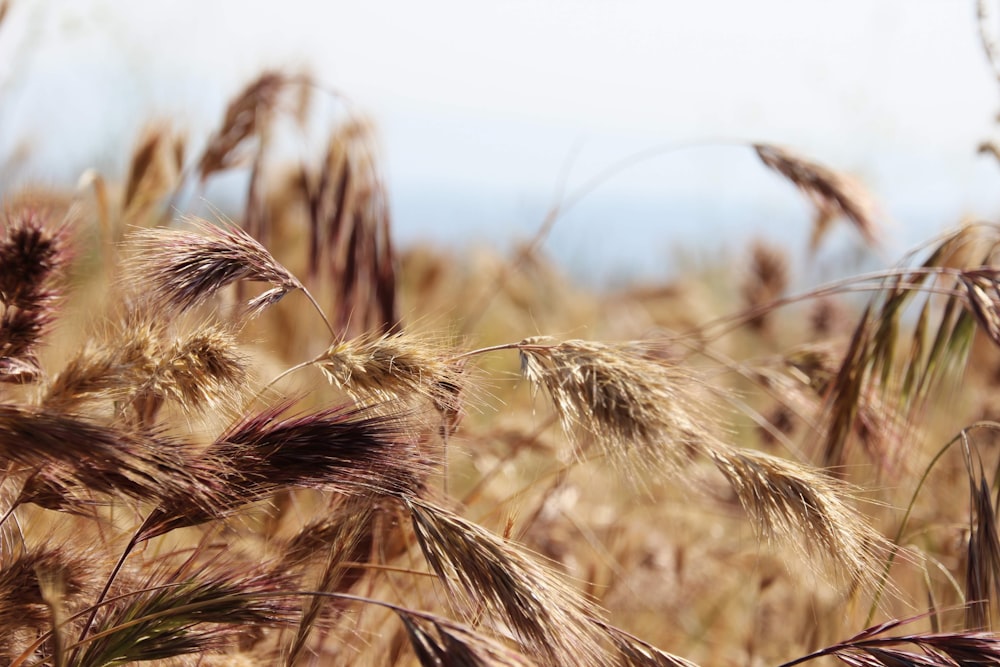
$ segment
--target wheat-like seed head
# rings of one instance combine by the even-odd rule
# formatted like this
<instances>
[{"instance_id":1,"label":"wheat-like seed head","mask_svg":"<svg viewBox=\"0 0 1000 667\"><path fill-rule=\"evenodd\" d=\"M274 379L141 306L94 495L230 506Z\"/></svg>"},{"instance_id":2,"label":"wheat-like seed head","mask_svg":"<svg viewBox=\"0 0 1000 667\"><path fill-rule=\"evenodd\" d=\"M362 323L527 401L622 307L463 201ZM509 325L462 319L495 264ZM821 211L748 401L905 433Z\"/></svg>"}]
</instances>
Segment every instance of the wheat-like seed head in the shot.
<instances>
[{"instance_id":1,"label":"wheat-like seed head","mask_svg":"<svg viewBox=\"0 0 1000 667\"><path fill-rule=\"evenodd\" d=\"M403 400L419 397L427 400L444 416L457 416L461 410L461 396L467 381L462 361L449 359L442 351L411 334L394 333L382 335L371 334L334 344L314 362L330 382L360 402Z\"/></svg>"},{"instance_id":2,"label":"wheat-like seed head","mask_svg":"<svg viewBox=\"0 0 1000 667\"><path fill-rule=\"evenodd\" d=\"M584 341L557 342L536 338L519 343L525 377L546 390L567 431L582 431L594 439L611 458L636 473L650 463L679 479L685 479L681 464L694 454L709 459L719 469L761 532L795 539L808 546L816 546L829 561L837 565L853 579L873 580L877 573L878 557L886 550L884 541L847 502L849 488L814 469L758 452L727 446L719 437L720 428L701 407L693 404L700 385L686 369L640 354L641 348Z\"/></svg>"},{"instance_id":3,"label":"wheat-like seed head","mask_svg":"<svg viewBox=\"0 0 1000 667\"><path fill-rule=\"evenodd\" d=\"M48 546L33 549L17 554L0 554L0 637L8 637L29 628L37 633L48 627L53 619L43 595L43 581L59 581L62 595L65 600L73 601L85 590L90 574L86 550L74 544L72 549ZM0 638L0 648L4 644Z\"/></svg>"},{"instance_id":4,"label":"wheat-like seed head","mask_svg":"<svg viewBox=\"0 0 1000 667\"><path fill-rule=\"evenodd\" d=\"M308 523L281 546L282 561L294 565L306 565L319 554L329 551L331 547L350 542L357 537L354 532L358 526L367 524L376 509L377 500L369 496L361 496L353 497L345 496L319 518Z\"/></svg>"},{"instance_id":5,"label":"wheat-like seed head","mask_svg":"<svg viewBox=\"0 0 1000 667\"><path fill-rule=\"evenodd\" d=\"M330 138L323 164L314 178L303 173L309 210L309 239L308 276L311 281L321 277L329 282L334 294L333 316L336 331L347 338L368 331L388 332L399 324L396 289L395 255L390 230L389 198L378 168L374 149L375 140L371 124L359 118L338 125Z\"/></svg>"},{"instance_id":6,"label":"wheat-like seed head","mask_svg":"<svg viewBox=\"0 0 1000 667\"><path fill-rule=\"evenodd\" d=\"M143 130L130 158L121 205L122 218L125 225L136 224L147 226L154 221L145 218L177 185L177 181L184 167L184 138L164 123L155 123Z\"/></svg>"},{"instance_id":7,"label":"wheat-like seed head","mask_svg":"<svg viewBox=\"0 0 1000 667\"><path fill-rule=\"evenodd\" d=\"M172 322L156 318L151 304L142 303L129 308L98 337L79 349L47 386L42 401L48 407L63 410L77 410L99 403L114 402L119 415L131 409L145 421L155 419L155 407L169 400L188 413L234 412L250 378L249 359L240 349L233 326L211 320L192 325L182 320Z\"/></svg>"},{"instance_id":8,"label":"wheat-like seed head","mask_svg":"<svg viewBox=\"0 0 1000 667\"><path fill-rule=\"evenodd\" d=\"M591 622L597 611L578 594L516 545L445 509L421 500L403 497L402 501L411 516L415 533L423 554L452 599L467 614L486 612L491 622L502 632L508 628L529 651L529 655L547 665L605 665L611 662L602 643L604 634Z\"/></svg>"},{"instance_id":9,"label":"wheat-like seed head","mask_svg":"<svg viewBox=\"0 0 1000 667\"><path fill-rule=\"evenodd\" d=\"M397 608L396 614L403 622L415 654L422 667L439 667L443 665L467 665L479 667L533 667L537 663L467 626L442 618L428 619L426 614L414 614Z\"/></svg>"},{"instance_id":10,"label":"wheat-like seed head","mask_svg":"<svg viewBox=\"0 0 1000 667\"><path fill-rule=\"evenodd\" d=\"M288 554L293 562L297 560L303 564L311 555L315 556L317 548L326 557L320 559L321 569L314 582L310 581L310 590L328 594L349 591L366 573L366 569L347 565L347 561L360 562L368 560L372 554L374 538L373 530L375 517L378 512L378 497L373 495L357 495L343 498L334 511L318 522L306 527L290 544ZM307 650L307 641L312 631L322 624L322 613L325 605L332 601L323 596L315 596L304 602L303 614L297 630L295 640L289 648L287 664L295 664L297 659Z\"/></svg>"},{"instance_id":11,"label":"wheat-like seed head","mask_svg":"<svg viewBox=\"0 0 1000 667\"><path fill-rule=\"evenodd\" d=\"M147 298L152 302L179 312L192 308L206 301L223 288L238 281L267 282L274 287L246 303L247 314L254 315L276 302L289 292L304 286L259 243L243 230L233 225L214 225L204 220L192 220L193 231L159 228L138 230L130 235L127 242L132 254L126 264L126 278L134 289L145 290Z\"/></svg>"},{"instance_id":12,"label":"wheat-like seed head","mask_svg":"<svg viewBox=\"0 0 1000 667\"><path fill-rule=\"evenodd\" d=\"M0 382L22 383L35 381L42 375L34 352L55 320L55 308L60 292L58 283L69 261L65 231L49 229L46 225L45 216L31 208L22 208L5 215L3 235L0 239Z\"/></svg>"},{"instance_id":13,"label":"wheat-like seed head","mask_svg":"<svg viewBox=\"0 0 1000 667\"><path fill-rule=\"evenodd\" d=\"M766 536L779 536L805 546L805 550L818 554L828 562L833 563L852 583L872 583L878 579L885 554L889 553L889 544L848 501L852 493L850 487L814 468L753 450L718 446L711 453L712 461L725 478L743 507Z\"/></svg>"},{"instance_id":14,"label":"wheat-like seed head","mask_svg":"<svg viewBox=\"0 0 1000 667\"><path fill-rule=\"evenodd\" d=\"M816 209L811 245L815 249L830 223L841 214L851 221L867 243L872 246L878 245L879 234L875 203L868 191L854 178L796 154L784 148L767 144L755 144L754 148L763 163L789 180L812 201Z\"/></svg>"},{"instance_id":15,"label":"wheat-like seed head","mask_svg":"<svg viewBox=\"0 0 1000 667\"><path fill-rule=\"evenodd\" d=\"M609 639L620 654L621 664L631 667L698 667L698 665L690 661L662 650L618 628L600 621L595 621L601 628L607 632Z\"/></svg>"},{"instance_id":16,"label":"wheat-like seed head","mask_svg":"<svg viewBox=\"0 0 1000 667\"><path fill-rule=\"evenodd\" d=\"M167 498L148 519L142 535L147 538L163 534L177 528L222 519L282 489L293 487L314 488L354 495L418 493L431 466L419 449L398 410L391 413L376 406L363 409L341 406L299 416L286 416L292 404L285 402L248 416L237 422L200 453L200 458L216 470L222 488L213 505L193 504L184 493Z\"/></svg>"},{"instance_id":17,"label":"wheat-like seed head","mask_svg":"<svg viewBox=\"0 0 1000 667\"><path fill-rule=\"evenodd\" d=\"M965 583L966 612L965 627L971 630L990 630L997 611L991 608L1000 597L1000 538L997 528L997 514L993 501L993 490L984 469L984 465L979 452L975 450L967 432L963 431L960 435L962 443L970 494L969 504L970 512Z\"/></svg>"},{"instance_id":18,"label":"wheat-like seed head","mask_svg":"<svg viewBox=\"0 0 1000 667\"><path fill-rule=\"evenodd\" d=\"M244 141L261 131L269 122L277 106L281 93L290 82L290 78L279 72L267 71L247 85L231 102L226 110L221 127L213 134L198 163L198 171L202 180L206 179L212 174L231 167L239 163L241 158L237 150Z\"/></svg>"},{"instance_id":19,"label":"wheat-like seed head","mask_svg":"<svg viewBox=\"0 0 1000 667\"><path fill-rule=\"evenodd\" d=\"M48 300L55 296L46 290L50 282L69 260L64 231L48 229L46 216L32 208L22 208L5 214L4 234L0 242L0 300L7 305L26 307L39 300Z\"/></svg>"},{"instance_id":20,"label":"wheat-like seed head","mask_svg":"<svg viewBox=\"0 0 1000 667\"><path fill-rule=\"evenodd\" d=\"M963 271L960 276L960 282L966 291L966 300L980 327L995 344L1000 345L1000 272L990 267L985 267L981 269Z\"/></svg>"},{"instance_id":21,"label":"wheat-like seed head","mask_svg":"<svg viewBox=\"0 0 1000 667\"><path fill-rule=\"evenodd\" d=\"M166 351L158 367L159 375L156 390L173 399L186 408L197 411L216 410L223 406L235 405L238 394L248 380L248 360L239 350L231 328L224 326L205 325L183 338L176 339Z\"/></svg>"},{"instance_id":22,"label":"wheat-like seed head","mask_svg":"<svg viewBox=\"0 0 1000 667\"><path fill-rule=\"evenodd\" d=\"M287 577L250 568L245 564L218 561L205 563L191 557L178 568L156 567L136 589L113 599L99 609L94 623L87 637L72 649L70 664L99 666L168 658L227 648L242 634L246 626L269 627L289 624L294 617L294 599L284 594L294 585Z\"/></svg>"},{"instance_id":23,"label":"wheat-like seed head","mask_svg":"<svg viewBox=\"0 0 1000 667\"><path fill-rule=\"evenodd\" d=\"M35 502L54 509L87 513L94 494L156 503L168 498L185 497L191 506L212 505L218 481L216 470L192 457L191 449L171 439L139 431L100 425L73 415L52 410L0 404L0 461L28 478L18 502Z\"/></svg>"},{"instance_id":24,"label":"wheat-like seed head","mask_svg":"<svg viewBox=\"0 0 1000 667\"><path fill-rule=\"evenodd\" d=\"M528 338L518 344L524 376L534 385L543 388L550 397L566 432L572 436L586 435L594 440L611 459L629 471L638 473L650 463L679 464L692 454L711 446L716 439L715 426L696 403L706 390L687 369L658 358L640 344L608 344L590 341L574 340L559 342L544 337Z\"/></svg>"},{"instance_id":25,"label":"wheat-like seed head","mask_svg":"<svg viewBox=\"0 0 1000 667\"><path fill-rule=\"evenodd\" d=\"M916 633L897 635L887 634L903 625L921 619L912 618L908 619L892 619L866 629L851 638L823 648L778 667L789 667L831 655L845 664L861 667L954 667L1000 665L1000 639L991 633L966 630L957 632Z\"/></svg>"},{"instance_id":26,"label":"wheat-like seed head","mask_svg":"<svg viewBox=\"0 0 1000 667\"><path fill-rule=\"evenodd\" d=\"M748 309L761 309L774 301L784 294L788 287L789 279L788 257L777 248L758 241L752 245L750 266L741 289L743 299ZM770 313L766 310L761 310L761 314L749 320L747 324L756 329L764 329Z\"/></svg>"},{"instance_id":27,"label":"wheat-like seed head","mask_svg":"<svg viewBox=\"0 0 1000 667\"><path fill-rule=\"evenodd\" d=\"M967 224L908 254L882 281L882 289L873 297L854 328L850 343L826 394L825 432L822 444L824 465L838 467L845 463L851 432L876 435L865 444L879 446L876 461L894 463L900 452L900 435L915 427L931 395L945 380L953 380L969 353L977 325L996 343L1000 338L996 273L990 266L996 262L1000 241L996 224ZM912 326L903 315L919 306L915 321Z\"/></svg>"}]
</instances>

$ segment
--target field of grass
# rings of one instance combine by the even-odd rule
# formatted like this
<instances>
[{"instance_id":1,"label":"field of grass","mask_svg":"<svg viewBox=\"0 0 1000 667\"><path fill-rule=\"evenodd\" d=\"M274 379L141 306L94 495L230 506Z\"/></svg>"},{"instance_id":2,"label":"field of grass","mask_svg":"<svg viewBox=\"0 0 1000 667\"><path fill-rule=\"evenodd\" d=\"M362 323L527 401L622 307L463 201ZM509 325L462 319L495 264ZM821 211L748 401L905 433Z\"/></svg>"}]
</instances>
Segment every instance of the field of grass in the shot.
<instances>
[{"instance_id":1,"label":"field of grass","mask_svg":"<svg viewBox=\"0 0 1000 667\"><path fill-rule=\"evenodd\" d=\"M6 667L121 665L637 665L1000 665L1000 539L997 528L1000 410L1000 224L980 220L954 228L877 271L793 294L786 251L758 242L730 262L695 268L674 282L597 292L578 288L545 259L543 242L560 209L514 255L394 247L388 201L370 124L348 110L332 128L321 158L288 165L271 158L272 127L294 119L322 89L305 76L266 71L232 100L214 135L197 152L166 122L138 137L123 183L91 171L77 192L18 190L3 201L0 272L0 664ZM756 144L761 164L815 203L814 247L832 224L847 224L878 257L882 232L865 188L846 175L776 145ZM174 214L220 172L249 170L244 208L231 216L199 221Z\"/></svg>"}]
</instances>

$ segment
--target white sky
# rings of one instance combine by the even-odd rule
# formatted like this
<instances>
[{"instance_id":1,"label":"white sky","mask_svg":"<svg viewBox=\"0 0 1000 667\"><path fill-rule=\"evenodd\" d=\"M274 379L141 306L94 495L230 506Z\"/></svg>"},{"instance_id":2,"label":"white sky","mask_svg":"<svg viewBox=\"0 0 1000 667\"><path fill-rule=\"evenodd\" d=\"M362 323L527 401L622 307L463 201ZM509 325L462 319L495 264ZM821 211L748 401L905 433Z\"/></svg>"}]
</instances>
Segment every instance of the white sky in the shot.
<instances>
[{"instance_id":1,"label":"white sky","mask_svg":"<svg viewBox=\"0 0 1000 667\"><path fill-rule=\"evenodd\" d=\"M162 3L121 0L15 0L9 19L0 29L0 165L23 143L31 152L30 177L71 183L87 165L121 165L138 130L152 114L179 119L201 137L213 127L228 97L264 67L307 66L319 79L347 94L374 117L380 128L402 236L414 238L465 222L463 234L493 237L534 227L569 155L578 150L570 183L582 182L623 156L652 146L723 138L779 142L864 178L902 229L906 246L968 214L992 215L1000 211L1000 167L974 152L978 142L999 133L994 121L1000 97L977 40L974 3L936 0L774 0L697 2L620 0L360 1L347 2L184 0ZM794 191L763 170L745 150L715 146L668 154L615 177L600 194L636 193L667 206L671 198L726 200L722 231L805 210ZM656 247L694 235L688 222L673 222L655 230ZM578 257L587 255L587 235L565 231L551 241L575 244ZM747 210L747 220L732 219L732 210ZM449 192L466 204L448 207Z\"/></svg>"}]
</instances>

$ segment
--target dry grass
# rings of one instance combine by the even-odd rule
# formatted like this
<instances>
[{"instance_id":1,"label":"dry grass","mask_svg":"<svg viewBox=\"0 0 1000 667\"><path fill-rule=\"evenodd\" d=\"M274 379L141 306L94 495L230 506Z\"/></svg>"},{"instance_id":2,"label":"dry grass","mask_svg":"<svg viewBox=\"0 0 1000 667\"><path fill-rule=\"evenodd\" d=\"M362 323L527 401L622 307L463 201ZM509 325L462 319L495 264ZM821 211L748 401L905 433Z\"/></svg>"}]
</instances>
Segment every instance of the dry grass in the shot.
<instances>
[{"instance_id":1,"label":"dry grass","mask_svg":"<svg viewBox=\"0 0 1000 667\"><path fill-rule=\"evenodd\" d=\"M127 266L125 279L129 285L144 285L151 301L161 307L181 312L202 304L227 286L240 281L265 282L272 288L245 304L247 314L255 315L284 297L288 292L303 288L302 284L272 257L269 252L247 233L236 226L212 225L202 221L195 221L191 232L176 229L158 228L137 231L129 236L129 248L132 259Z\"/></svg>"},{"instance_id":2,"label":"dry grass","mask_svg":"<svg viewBox=\"0 0 1000 667\"><path fill-rule=\"evenodd\" d=\"M871 196L860 182L845 173L837 171L781 147L767 144L755 144L754 148L763 163L786 178L802 191L813 203L816 209L810 246L815 250L832 222L839 216L847 217L869 245L876 245L880 235L875 203Z\"/></svg>"},{"instance_id":3,"label":"dry grass","mask_svg":"<svg viewBox=\"0 0 1000 667\"><path fill-rule=\"evenodd\" d=\"M120 194L96 173L78 202L9 200L0 245L0 501L0 665L158 664L593 665L798 664L823 657L863 666L1000 664L1000 641L990 632L1000 618L1000 548L996 526L996 411L988 399L1000 378L1000 291L996 263L1000 226L977 222L935 239L884 271L839 281L793 296L787 251L759 244L749 249L740 275L713 266L678 283L603 297L578 291L546 263L537 246L513 259L412 252L399 257L391 242L388 202L369 123L353 119L335 125L316 166L304 161L281 172L264 151L272 126L288 118L290 92L315 86L308 77L269 72L238 93L205 148L188 162L186 142L163 124L140 137ZM834 216L845 215L872 245L879 236L872 200L851 178L784 149L758 143L758 156L815 201L814 245ZM245 162L252 172L246 208L235 222L171 221L164 214L192 176L200 182ZM549 332L587 331L587 339L533 335L540 327ZM914 631L890 636L909 617Z\"/></svg>"},{"instance_id":4,"label":"dry grass","mask_svg":"<svg viewBox=\"0 0 1000 667\"><path fill-rule=\"evenodd\" d=\"M414 398L426 400L439 412L454 422L462 411L462 392L470 382L464 374L465 364L463 359L449 358L448 351L409 334L397 333L379 335L371 334L334 344L312 362L329 381L358 401L406 401Z\"/></svg>"},{"instance_id":5,"label":"dry grass","mask_svg":"<svg viewBox=\"0 0 1000 667\"><path fill-rule=\"evenodd\" d=\"M3 309L0 325L0 381L17 383L37 381L41 372L35 354L38 345L53 323L55 316L55 306L59 296L58 282L68 261L68 249L64 232L46 225L42 213L31 208L6 212L3 238L0 242L0 299Z\"/></svg>"}]
</instances>

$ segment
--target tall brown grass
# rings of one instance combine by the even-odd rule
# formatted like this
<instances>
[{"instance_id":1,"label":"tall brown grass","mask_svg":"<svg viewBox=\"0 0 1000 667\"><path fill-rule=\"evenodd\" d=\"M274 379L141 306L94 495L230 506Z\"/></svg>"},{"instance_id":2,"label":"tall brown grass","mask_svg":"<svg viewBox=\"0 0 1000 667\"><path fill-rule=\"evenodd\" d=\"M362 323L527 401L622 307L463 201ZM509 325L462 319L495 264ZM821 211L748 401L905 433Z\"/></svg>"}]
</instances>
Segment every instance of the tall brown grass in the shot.
<instances>
[{"instance_id":1,"label":"tall brown grass","mask_svg":"<svg viewBox=\"0 0 1000 667\"><path fill-rule=\"evenodd\" d=\"M690 275L677 284L604 295L575 290L532 248L531 261L393 247L387 199L369 124L353 118L334 126L319 165L293 164L283 178L264 152L269 126L292 112L283 104L292 89L315 86L307 76L268 72L239 92L205 147L196 156L163 124L140 137L121 193L96 174L100 188L67 205L58 197L9 198L0 243L0 463L0 665L235 664L605 665L794 664L831 657L852 665L1000 665L1000 640L992 633L1000 602L994 393L1000 376L1000 293L996 262L1000 225L969 223L913 251L893 267L793 294L785 250L758 244L747 250L749 272ZM857 181L785 149L757 143L759 158L816 202L814 246L834 215L849 218L867 244L879 239L877 209ZM170 218L187 179L205 180L244 163L253 171L246 209L233 222ZM551 332L587 330L589 339L536 335L541 323Z\"/></svg>"}]
</instances>

